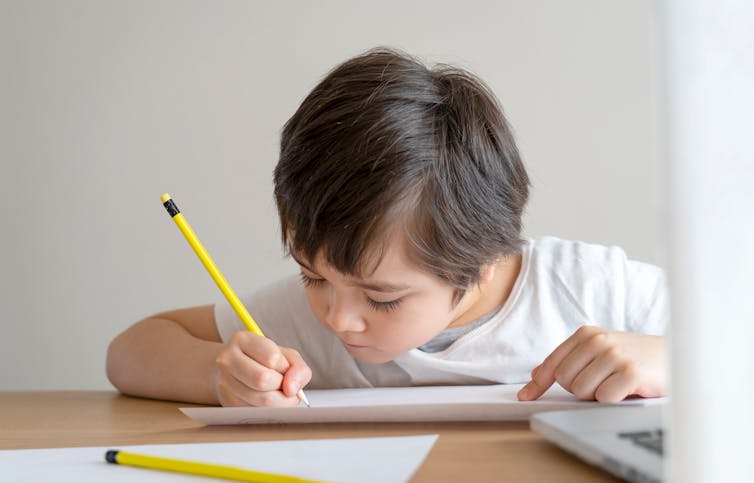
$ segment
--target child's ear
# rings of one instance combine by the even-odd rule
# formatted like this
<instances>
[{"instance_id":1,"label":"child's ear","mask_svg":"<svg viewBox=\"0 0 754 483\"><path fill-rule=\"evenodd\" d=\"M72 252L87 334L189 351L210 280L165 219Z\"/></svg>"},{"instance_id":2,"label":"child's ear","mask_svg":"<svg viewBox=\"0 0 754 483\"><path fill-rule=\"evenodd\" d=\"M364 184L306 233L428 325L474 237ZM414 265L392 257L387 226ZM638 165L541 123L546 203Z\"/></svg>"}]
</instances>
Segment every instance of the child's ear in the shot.
<instances>
[{"instance_id":1,"label":"child's ear","mask_svg":"<svg viewBox=\"0 0 754 483\"><path fill-rule=\"evenodd\" d=\"M481 271L480 279L480 283L488 283L493 279L495 272L496 267L500 259L497 259L482 266Z\"/></svg>"}]
</instances>

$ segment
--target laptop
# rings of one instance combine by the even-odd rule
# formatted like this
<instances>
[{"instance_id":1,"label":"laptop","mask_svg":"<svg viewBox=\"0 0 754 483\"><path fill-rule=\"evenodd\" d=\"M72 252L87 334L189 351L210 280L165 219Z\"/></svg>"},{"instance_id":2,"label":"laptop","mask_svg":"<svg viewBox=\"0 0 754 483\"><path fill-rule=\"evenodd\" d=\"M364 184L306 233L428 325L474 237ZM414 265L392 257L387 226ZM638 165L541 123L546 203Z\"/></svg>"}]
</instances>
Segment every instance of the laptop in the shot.
<instances>
[{"instance_id":1,"label":"laptop","mask_svg":"<svg viewBox=\"0 0 754 483\"><path fill-rule=\"evenodd\" d=\"M754 58L748 48L754 41L754 8L750 1L727 2L724 9L715 0L664 1L662 20L666 43L667 144L670 162L667 168L668 242L665 246L672 306L671 343L672 399L666 406L612 407L536 414L530 421L533 429L563 448L630 481L669 481L691 483L754 481L754 410L754 385L751 381L754 365L754 169L754 138L751 131L754 100ZM663 459L663 437L667 457Z\"/></svg>"},{"instance_id":2,"label":"laptop","mask_svg":"<svg viewBox=\"0 0 754 483\"><path fill-rule=\"evenodd\" d=\"M601 467L614 475L632 482L649 483L660 482L663 478L663 437L665 433L662 413L667 410L667 404L645 406L618 406L592 409L545 412L533 415L530 420L531 429L571 453L594 465Z\"/></svg>"}]
</instances>

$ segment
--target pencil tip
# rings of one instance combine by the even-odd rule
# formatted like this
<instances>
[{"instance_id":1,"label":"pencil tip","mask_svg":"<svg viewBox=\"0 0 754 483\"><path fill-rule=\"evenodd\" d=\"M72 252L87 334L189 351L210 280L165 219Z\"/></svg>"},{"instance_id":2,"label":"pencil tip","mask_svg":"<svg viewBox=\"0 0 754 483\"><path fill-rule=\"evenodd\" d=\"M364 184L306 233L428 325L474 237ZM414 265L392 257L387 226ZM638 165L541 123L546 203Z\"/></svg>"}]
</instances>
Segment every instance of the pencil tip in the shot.
<instances>
[{"instance_id":1,"label":"pencil tip","mask_svg":"<svg viewBox=\"0 0 754 483\"><path fill-rule=\"evenodd\" d=\"M311 406L309 402L302 389L300 389L297 394L298 398L308 407L312 407Z\"/></svg>"}]
</instances>

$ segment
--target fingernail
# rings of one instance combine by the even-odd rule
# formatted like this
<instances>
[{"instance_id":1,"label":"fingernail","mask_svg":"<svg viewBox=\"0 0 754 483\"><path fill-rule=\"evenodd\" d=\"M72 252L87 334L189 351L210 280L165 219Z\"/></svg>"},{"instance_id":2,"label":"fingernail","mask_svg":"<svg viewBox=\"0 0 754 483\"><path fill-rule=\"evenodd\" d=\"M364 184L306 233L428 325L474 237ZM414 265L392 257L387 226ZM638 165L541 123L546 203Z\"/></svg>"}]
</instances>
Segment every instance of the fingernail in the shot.
<instances>
[{"instance_id":1,"label":"fingernail","mask_svg":"<svg viewBox=\"0 0 754 483\"><path fill-rule=\"evenodd\" d=\"M528 399L529 394L529 390L526 385L525 387L521 389L518 393L518 397L521 401L522 400Z\"/></svg>"},{"instance_id":2,"label":"fingernail","mask_svg":"<svg viewBox=\"0 0 754 483\"><path fill-rule=\"evenodd\" d=\"M291 384L291 391L293 394L297 394L300 388L300 384L296 382L295 382Z\"/></svg>"}]
</instances>

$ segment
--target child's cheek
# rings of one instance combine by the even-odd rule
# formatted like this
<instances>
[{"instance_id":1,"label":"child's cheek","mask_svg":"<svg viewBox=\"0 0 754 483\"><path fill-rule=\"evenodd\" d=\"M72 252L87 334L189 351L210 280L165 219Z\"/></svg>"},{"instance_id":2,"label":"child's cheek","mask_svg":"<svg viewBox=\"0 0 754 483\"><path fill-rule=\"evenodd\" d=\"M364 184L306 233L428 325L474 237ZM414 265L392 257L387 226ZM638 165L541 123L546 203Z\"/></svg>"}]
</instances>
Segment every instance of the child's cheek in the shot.
<instances>
[{"instance_id":1,"label":"child's cheek","mask_svg":"<svg viewBox=\"0 0 754 483\"><path fill-rule=\"evenodd\" d=\"M386 333L382 334L386 339L390 339L389 343L392 347L399 348L403 351L409 350L417 347L425 343L439 333L445 326L444 320L447 318L447 313L436 307L426 306L408 308L392 321L390 329Z\"/></svg>"},{"instance_id":2,"label":"child's cheek","mask_svg":"<svg viewBox=\"0 0 754 483\"><path fill-rule=\"evenodd\" d=\"M306 294L308 303L311 310L316 319L323 325L327 326L326 322L327 310L328 310L327 303L323 296L319 295L315 291L311 289L307 289Z\"/></svg>"}]
</instances>

